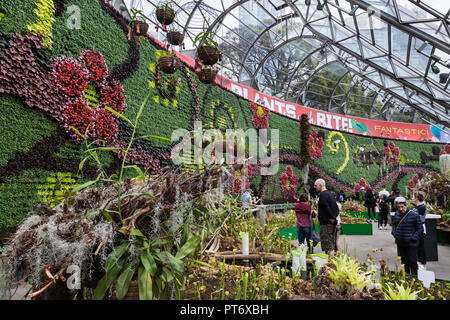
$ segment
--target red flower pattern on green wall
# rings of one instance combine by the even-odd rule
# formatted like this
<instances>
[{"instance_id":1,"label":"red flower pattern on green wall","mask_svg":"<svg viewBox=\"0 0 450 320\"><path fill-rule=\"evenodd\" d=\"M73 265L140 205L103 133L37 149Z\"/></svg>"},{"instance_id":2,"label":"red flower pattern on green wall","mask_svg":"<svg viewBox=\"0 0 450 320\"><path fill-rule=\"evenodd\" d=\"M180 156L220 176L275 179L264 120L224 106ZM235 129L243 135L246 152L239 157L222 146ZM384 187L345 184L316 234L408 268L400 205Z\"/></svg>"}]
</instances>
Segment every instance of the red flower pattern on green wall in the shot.
<instances>
[{"instance_id":1,"label":"red flower pattern on green wall","mask_svg":"<svg viewBox=\"0 0 450 320\"><path fill-rule=\"evenodd\" d=\"M291 166L287 166L285 170L280 177L280 182L282 190L282 192L285 197L288 196L295 197L296 187L298 183L298 178L293 173L292 167Z\"/></svg>"},{"instance_id":2,"label":"red flower pattern on green wall","mask_svg":"<svg viewBox=\"0 0 450 320\"><path fill-rule=\"evenodd\" d=\"M93 49L90 49L83 52L78 60L69 57L63 56L53 59L53 68L52 73L56 83L60 90L60 93L67 96L68 103L63 107L64 113L66 116L64 126L71 134L76 141L81 141L80 137L70 129L71 126L77 129L80 133L84 134L89 123L90 123L88 136L97 139L108 141L114 140L117 136L118 130L116 116L104 108L108 107L120 113L123 112L125 105L125 99L123 87L119 82L110 82L107 80L109 72L102 55ZM88 84L92 85L98 94L98 104L91 110L85 100L85 95ZM54 106L57 108L61 106Z\"/></svg>"}]
</instances>

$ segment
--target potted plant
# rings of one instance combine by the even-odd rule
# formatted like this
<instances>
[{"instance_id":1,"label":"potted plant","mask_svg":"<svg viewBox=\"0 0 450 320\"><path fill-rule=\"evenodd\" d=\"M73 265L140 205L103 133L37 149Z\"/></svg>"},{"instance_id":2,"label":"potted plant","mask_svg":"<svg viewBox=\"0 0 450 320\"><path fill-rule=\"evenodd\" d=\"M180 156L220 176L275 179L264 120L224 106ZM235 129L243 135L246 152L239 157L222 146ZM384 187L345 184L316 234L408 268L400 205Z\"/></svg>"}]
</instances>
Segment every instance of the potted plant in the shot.
<instances>
[{"instance_id":1,"label":"potted plant","mask_svg":"<svg viewBox=\"0 0 450 320\"><path fill-rule=\"evenodd\" d=\"M158 64L161 70L165 73L172 74L176 72L179 67L181 63L179 59L170 52L164 50L161 56L158 60Z\"/></svg>"},{"instance_id":2,"label":"potted plant","mask_svg":"<svg viewBox=\"0 0 450 320\"><path fill-rule=\"evenodd\" d=\"M202 83L207 84L211 84L214 82L218 71L214 68L209 66L204 66L196 73L198 78Z\"/></svg>"},{"instance_id":3,"label":"potted plant","mask_svg":"<svg viewBox=\"0 0 450 320\"><path fill-rule=\"evenodd\" d=\"M167 32L167 40L171 45L175 45L179 46L182 45L184 39L184 35L180 32L175 30L171 30Z\"/></svg>"},{"instance_id":4,"label":"potted plant","mask_svg":"<svg viewBox=\"0 0 450 320\"><path fill-rule=\"evenodd\" d=\"M163 26L163 27L172 23L175 17L175 11L170 5L176 2L172 1L168 1L158 6L156 10L156 15L157 19Z\"/></svg>"},{"instance_id":5,"label":"potted plant","mask_svg":"<svg viewBox=\"0 0 450 320\"><path fill-rule=\"evenodd\" d=\"M193 45L197 47L197 57L203 64L208 65L212 65L221 59L221 53L218 48L218 43L213 40L212 36L218 35L212 31L206 31L203 25L203 31L196 36L194 40Z\"/></svg>"}]
</instances>

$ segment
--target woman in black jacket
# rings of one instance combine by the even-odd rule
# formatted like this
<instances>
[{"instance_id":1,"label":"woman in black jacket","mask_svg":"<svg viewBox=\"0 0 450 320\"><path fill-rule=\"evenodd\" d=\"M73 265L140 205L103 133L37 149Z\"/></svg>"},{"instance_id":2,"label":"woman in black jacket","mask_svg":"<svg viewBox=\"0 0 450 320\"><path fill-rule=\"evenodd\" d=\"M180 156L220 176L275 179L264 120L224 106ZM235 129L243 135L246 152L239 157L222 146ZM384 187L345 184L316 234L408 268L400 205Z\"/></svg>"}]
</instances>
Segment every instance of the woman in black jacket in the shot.
<instances>
[{"instance_id":1,"label":"woman in black jacket","mask_svg":"<svg viewBox=\"0 0 450 320\"><path fill-rule=\"evenodd\" d=\"M373 190L369 188L366 192L365 196L364 197L364 205L367 209L369 222L376 222L375 209L376 203L376 199L372 191ZM371 212L373 215L373 221L371 217L371 216Z\"/></svg>"}]
</instances>

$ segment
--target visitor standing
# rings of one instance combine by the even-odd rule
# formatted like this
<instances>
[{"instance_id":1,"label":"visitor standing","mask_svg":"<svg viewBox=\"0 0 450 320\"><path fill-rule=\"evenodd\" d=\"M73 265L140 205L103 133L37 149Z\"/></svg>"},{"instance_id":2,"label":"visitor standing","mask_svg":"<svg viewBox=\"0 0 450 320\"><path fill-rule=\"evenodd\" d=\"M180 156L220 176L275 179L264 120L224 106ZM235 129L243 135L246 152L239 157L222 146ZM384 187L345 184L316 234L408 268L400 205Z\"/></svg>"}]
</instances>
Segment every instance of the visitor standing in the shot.
<instances>
[{"instance_id":1,"label":"visitor standing","mask_svg":"<svg viewBox=\"0 0 450 320\"><path fill-rule=\"evenodd\" d=\"M339 240L339 236L341 233L342 232L341 223L340 213L342 209L342 205L338 200L337 202L338 210L339 210L338 214L336 218L336 234L335 245L335 249L336 253L339 249L340 251ZM335 198L336 198L336 194L334 193ZM341 193L343 192L342 190Z\"/></svg>"},{"instance_id":2,"label":"visitor standing","mask_svg":"<svg viewBox=\"0 0 450 320\"><path fill-rule=\"evenodd\" d=\"M252 204L252 200L251 191L253 191L249 188L245 190L241 197L241 202L243 207L247 209L250 209L250 205Z\"/></svg>"},{"instance_id":3,"label":"visitor standing","mask_svg":"<svg viewBox=\"0 0 450 320\"><path fill-rule=\"evenodd\" d=\"M361 204L364 202L365 195L366 191L365 192L365 187L361 187L358 193L358 199Z\"/></svg>"},{"instance_id":4,"label":"visitor standing","mask_svg":"<svg viewBox=\"0 0 450 320\"><path fill-rule=\"evenodd\" d=\"M384 229L387 230L387 222L389 211L389 205L387 201L387 197L386 194L382 194L380 197L378 204L379 210L378 225L378 229L380 230Z\"/></svg>"},{"instance_id":5,"label":"visitor standing","mask_svg":"<svg viewBox=\"0 0 450 320\"><path fill-rule=\"evenodd\" d=\"M373 195L372 189L368 188L366 194L365 192L364 201L364 205L367 209L369 222L375 222L376 220L375 212L376 200L374 194ZM373 215L373 219L371 218L371 214Z\"/></svg>"},{"instance_id":6,"label":"visitor standing","mask_svg":"<svg viewBox=\"0 0 450 320\"><path fill-rule=\"evenodd\" d=\"M420 236L423 232L423 226L418 213L412 210L409 210L407 200L403 197L398 197L396 201L397 210L392 222L392 235L394 236L399 256L401 256L401 263L405 265L405 272L411 274L417 275L418 267L417 261L418 257L418 249Z\"/></svg>"},{"instance_id":7,"label":"visitor standing","mask_svg":"<svg viewBox=\"0 0 450 320\"><path fill-rule=\"evenodd\" d=\"M386 195L386 199L387 198L391 195L390 194L386 189L385 187L382 187L382 190L379 191L378 196L381 199L382 196L385 195Z\"/></svg>"},{"instance_id":8,"label":"visitor standing","mask_svg":"<svg viewBox=\"0 0 450 320\"><path fill-rule=\"evenodd\" d=\"M397 210L395 199L401 196L400 194L400 190L397 188L396 188L392 190L390 195L387 200L390 206L390 215L388 215L388 219L394 215ZM392 218L391 221L391 226L392 224Z\"/></svg>"},{"instance_id":9,"label":"visitor standing","mask_svg":"<svg viewBox=\"0 0 450 320\"><path fill-rule=\"evenodd\" d=\"M424 241L425 243L426 228L425 224L426 218L426 207L424 202L425 198L425 194L421 191L414 191L412 200L415 204L413 211L419 214L424 231L421 235L419 239L418 254L418 258L419 268L427 269L423 266L426 264L426 255Z\"/></svg>"},{"instance_id":10,"label":"visitor standing","mask_svg":"<svg viewBox=\"0 0 450 320\"><path fill-rule=\"evenodd\" d=\"M322 179L317 179L314 184L314 188L319 192L318 207L318 215L319 225L320 241L322 250L328 254L335 248L337 216L339 214L339 210L337 205L336 200L330 191L326 189L325 181ZM316 214L315 210L313 214Z\"/></svg>"},{"instance_id":11,"label":"visitor standing","mask_svg":"<svg viewBox=\"0 0 450 320\"><path fill-rule=\"evenodd\" d=\"M344 191L341 190L339 196L338 201L340 202L344 202L346 199L344 192Z\"/></svg>"},{"instance_id":12,"label":"visitor standing","mask_svg":"<svg viewBox=\"0 0 450 320\"><path fill-rule=\"evenodd\" d=\"M304 193L301 193L298 199L299 202L295 205L294 210L296 214L297 220L297 228L298 240L299 244L303 244L305 240L308 247L308 252L312 251L309 244L310 242L312 229L311 222L311 217L316 215L312 213L311 207L308 202L308 195Z\"/></svg>"}]
</instances>

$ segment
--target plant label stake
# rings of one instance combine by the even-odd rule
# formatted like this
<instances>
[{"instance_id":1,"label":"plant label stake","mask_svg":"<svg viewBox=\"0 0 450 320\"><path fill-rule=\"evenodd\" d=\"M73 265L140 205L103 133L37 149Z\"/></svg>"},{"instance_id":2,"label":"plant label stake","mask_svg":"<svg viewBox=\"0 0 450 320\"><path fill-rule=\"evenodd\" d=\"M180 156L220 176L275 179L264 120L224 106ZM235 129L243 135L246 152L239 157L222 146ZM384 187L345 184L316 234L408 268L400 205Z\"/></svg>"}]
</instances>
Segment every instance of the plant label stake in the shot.
<instances>
[{"instance_id":1,"label":"plant label stake","mask_svg":"<svg viewBox=\"0 0 450 320\"><path fill-rule=\"evenodd\" d=\"M430 284L435 282L435 276L434 272L419 268L418 271L418 278L423 284L426 288L430 288Z\"/></svg>"}]
</instances>

